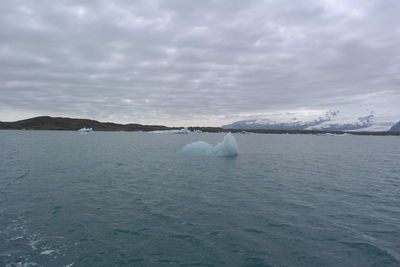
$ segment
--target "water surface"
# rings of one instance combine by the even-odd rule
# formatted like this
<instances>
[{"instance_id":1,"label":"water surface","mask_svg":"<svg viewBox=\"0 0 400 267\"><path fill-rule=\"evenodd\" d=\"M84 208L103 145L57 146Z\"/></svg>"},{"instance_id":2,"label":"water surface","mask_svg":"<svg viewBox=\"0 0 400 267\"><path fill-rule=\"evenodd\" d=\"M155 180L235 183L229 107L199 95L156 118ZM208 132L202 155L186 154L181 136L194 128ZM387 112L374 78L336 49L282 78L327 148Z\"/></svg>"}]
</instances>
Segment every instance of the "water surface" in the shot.
<instances>
[{"instance_id":1,"label":"water surface","mask_svg":"<svg viewBox=\"0 0 400 267\"><path fill-rule=\"evenodd\" d=\"M176 153L185 145L194 141L202 140L215 145L222 140L224 134L198 134L186 135L121 132L95 132L87 134L58 131L0 131L0 266L400 266L400 138L357 136L336 137L303 135L235 135L239 146L239 156L234 158L214 157L191 157Z\"/></svg>"}]
</instances>

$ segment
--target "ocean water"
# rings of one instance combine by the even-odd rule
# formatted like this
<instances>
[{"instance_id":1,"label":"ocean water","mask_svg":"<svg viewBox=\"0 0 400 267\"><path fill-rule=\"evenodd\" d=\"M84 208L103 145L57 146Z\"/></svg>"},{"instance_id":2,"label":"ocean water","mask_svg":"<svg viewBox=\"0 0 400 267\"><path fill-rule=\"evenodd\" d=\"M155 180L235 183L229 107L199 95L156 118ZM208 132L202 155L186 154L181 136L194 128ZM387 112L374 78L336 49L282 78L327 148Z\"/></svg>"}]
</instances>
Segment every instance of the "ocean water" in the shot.
<instances>
[{"instance_id":1,"label":"ocean water","mask_svg":"<svg viewBox=\"0 0 400 267\"><path fill-rule=\"evenodd\" d=\"M201 140L214 145L223 139L223 134L199 134L185 135L118 132L95 132L87 134L63 131L0 131L0 266L254 266L400 266L400 137L338 136L235 134L240 149L237 157L187 156L177 152L186 144Z\"/></svg>"}]
</instances>

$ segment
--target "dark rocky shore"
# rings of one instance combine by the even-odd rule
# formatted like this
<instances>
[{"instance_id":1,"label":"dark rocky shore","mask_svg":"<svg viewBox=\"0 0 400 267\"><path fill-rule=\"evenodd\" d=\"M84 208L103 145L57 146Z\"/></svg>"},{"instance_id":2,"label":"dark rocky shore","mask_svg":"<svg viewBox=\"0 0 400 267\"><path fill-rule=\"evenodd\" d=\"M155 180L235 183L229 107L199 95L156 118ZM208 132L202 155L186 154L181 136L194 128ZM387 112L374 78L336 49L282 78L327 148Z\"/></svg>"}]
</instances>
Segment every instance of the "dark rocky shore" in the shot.
<instances>
[{"instance_id":1,"label":"dark rocky shore","mask_svg":"<svg viewBox=\"0 0 400 267\"><path fill-rule=\"evenodd\" d=\"M170 127L159 125L124 124L120 124L108 122L100 122L95 120L66 118L60 117L42 116L13 122L0 122L0 129L5 130L66 130L75 131L84 128L93 128L94 131L148 131L181 129L183 127ZM391 131L385 132L355 132L333 131L300 130L248 130L226 129L218 127L189 127L189 130L199 130L205 132L223 132L246 133L280 134L323 134L327 133L336 134L341 134L348 133L354 135L363 135L384 136L391 135L400 136L400 130L396 131L397 128L391 129Z\"/></svg>"}]
</instances>

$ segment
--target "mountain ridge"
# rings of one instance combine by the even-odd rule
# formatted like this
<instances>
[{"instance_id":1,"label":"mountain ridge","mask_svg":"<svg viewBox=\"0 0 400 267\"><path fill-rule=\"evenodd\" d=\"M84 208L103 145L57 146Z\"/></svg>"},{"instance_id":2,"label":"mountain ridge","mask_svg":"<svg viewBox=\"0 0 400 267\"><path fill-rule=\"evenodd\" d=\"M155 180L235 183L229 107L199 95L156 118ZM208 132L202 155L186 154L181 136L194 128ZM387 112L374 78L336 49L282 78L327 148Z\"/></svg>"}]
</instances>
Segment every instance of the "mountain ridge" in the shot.
<instances>
[{"instance_id":1,"label":"mountain ridge","mask_svg":"<svg viewBox=\"0 0 400 267\"><path fill-rule=\"evenodd\" d=\"M389 132L400 132L400 120L399 122L394 125L394 126L390 128Z\"/></svg>"},{"instance_id":2,"label":"mountain ridge","mask_svg":"<svg viewBox=\"0 0 400 267\"><path fill-rule=\"evenodd\" d=\"M236 129L269 130L311 130L334 131L387 131L396 123L392 122L378 122L372 110L367 116L351 117L340 116L341 114L339 110L335 111L327 111L324 116L319 116L318 118L301 120L295 117L289 118L279 118L275 120L268 119L250 120L244 120L231 123L232 124L223 125L222 128L227 129Z\"/></svg>"}]
</instances>

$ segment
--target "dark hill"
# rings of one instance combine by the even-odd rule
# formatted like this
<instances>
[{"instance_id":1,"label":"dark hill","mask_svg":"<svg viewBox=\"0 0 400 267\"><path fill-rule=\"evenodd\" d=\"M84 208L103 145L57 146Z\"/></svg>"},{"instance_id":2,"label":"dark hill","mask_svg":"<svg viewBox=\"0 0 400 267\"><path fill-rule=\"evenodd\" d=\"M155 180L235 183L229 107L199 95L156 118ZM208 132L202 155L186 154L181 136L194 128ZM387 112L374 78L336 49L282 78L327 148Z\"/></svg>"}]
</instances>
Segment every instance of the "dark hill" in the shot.
<instances>
[{"instance_id":1,"label":"dark hill","mask_svg":"<svg viewBox=\"0 0 400 267\"><path fill-rule=\"evenodd\" d=\"M38 130L78 130L85 127L88 128L92 128L96 131L143 131L164 130L173 129L168 127L156 125L127 124L121 124L106 122L100 122L95 120L83 119L64 118L60 117L41 116L23 120L12 122L0 122L0 129L15 129Z\"/></svg>"},{"instance_id":2,"label":"dark hill","mask_svg":"<svg viewBox=\"0 0 400 267\"><path fill-rule=\"evenodd\" d=\"M400 132L400 122L399 122L393 126L389 131L390 132Z\"/></svg>"}]
</instances>

